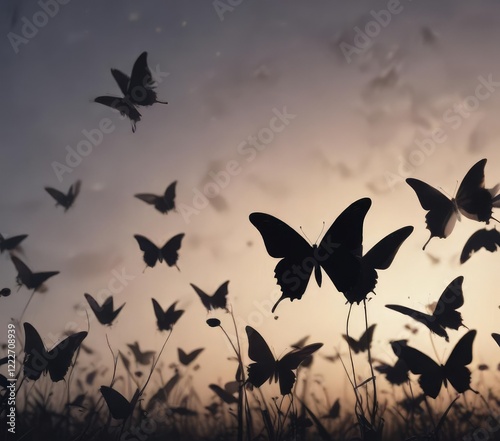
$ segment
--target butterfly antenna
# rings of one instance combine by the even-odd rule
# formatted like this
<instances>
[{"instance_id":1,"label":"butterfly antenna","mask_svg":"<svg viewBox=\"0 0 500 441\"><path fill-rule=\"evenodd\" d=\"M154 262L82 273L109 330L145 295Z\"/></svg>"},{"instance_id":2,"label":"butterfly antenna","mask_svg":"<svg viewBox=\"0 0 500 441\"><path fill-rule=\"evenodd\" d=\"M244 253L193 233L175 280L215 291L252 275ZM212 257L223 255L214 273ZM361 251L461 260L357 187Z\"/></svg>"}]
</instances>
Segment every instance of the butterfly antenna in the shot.
<instances>
[{"instance_id":1,"label":"butterfly antenna","mask_svg":"<svg viewBox=\"0 0 500 441\"><path fill-rule=\"evenodd\" d=\"M178 270L180 273L180 269L176 263L175 266Z\"/></svg>"},{"instance_id":2,"label":"butterfly antenna","mask_svg":"<svg viewBox=\"0 0 500 441\"><path fill-rule=\"evenodd\" d=\"M500 221L492 216L491 215L491 219L492 219L498 223L500 223Z\"/></svg>"}]
</instances>

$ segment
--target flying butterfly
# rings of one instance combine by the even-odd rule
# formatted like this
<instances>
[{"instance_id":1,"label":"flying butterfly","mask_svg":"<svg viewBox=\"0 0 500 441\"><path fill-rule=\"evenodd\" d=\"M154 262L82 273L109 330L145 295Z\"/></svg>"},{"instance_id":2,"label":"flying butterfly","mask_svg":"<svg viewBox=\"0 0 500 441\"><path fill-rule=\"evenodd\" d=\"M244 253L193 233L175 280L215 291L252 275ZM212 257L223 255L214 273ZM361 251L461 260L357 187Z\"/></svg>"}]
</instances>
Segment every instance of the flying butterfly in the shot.
<instances>
[{"instance_id":1,"label":"flying butterfly","mask_svg":"<svg viewBox=\"0 0 500 441\"><path fill-rule=\"evenodd\" d=\"M74 355L87 335L87 331L83 331L70 335L55 346L51 350L47 351L43 342L39 334L30 323L26 322L23 324L25 333L25 344L24 351L26 355L23 368L24 374L27 378L35 381L39 379L42 373L48 372L52 381L55 382L61 381L65 376L71 364Z\"/></svg>"},{"instance_id":2,"label":"flying butterfly","mask_svg":"<svg viewBox=\"0 0 500 441\"><path fill-rule=\"evenodd\" d=\"M216 309L224 309L227 311L227 306L228 285L229 281L226 281L217 289L213 295L209 295L195 285L191 283L191 286L195 291L199 297L203 305L208 311Z\"/></svg>"},{"instance_id":3,"label":"flying butterfly","mask_svg":"<svg viewBox=\"0 0 500 441\"><path fill-rule=\"evenodd\" d=\"M106 402L112 417L118 420L126 420L132 413L139 398L140 394L139 388L138 390L137 388L131 401L130 402L120 393L111 387L105 386L101 386L99 389Z\"/></svg>"},{"instance_id":4,"label":"flying butterfly","mask_svg":"<svg viewBox=\"0 0 500 441\"><path fill-rule=\"evenodd\" d=\"M144 252L143 259L147 266L154 267L156 263L165 261L168 266L176 266L177 269L180 270L177 265L178 255L178 250L180 249L182 240L184 236L184 232L180 234L176 235L166 242L162 248L159 248L148 239L141 235L134 235L134 237L138 243L140 248Z\"/></svg>"},{"instance_id":5,"label":"flying butterfly","mask_svg":"<svg viewBox=\"0 0 500 441\"><path fill-rule=\"evenodd\" d=\"M324 236L319 245L309 245L307 241L287 224L273 216L263 213L252 213L249 217L250 221L259 231L263 239L268 253L272 257L281 259L275 267L275 277L282 293L281 297L272 308L272 313L281 301L288 297L291 301L301 298L306 289L313 270L317 283L321 288L322 280L322 267L337 289L342 292L352 288L357 282L360 272L360 258L362 246L362 229L364 219L371 205L371 199L363 198L354 202L343 211L333 223Z\"/></svg>"},{"instance_id":6,"label":"flying butterfly","mask_svg":"<svg viewBox=\"0 0 500 441\"><path fill-rule=\"evenodd\" d=\"M111 69L112 75L124 96L123 98L111 96L98 96L94 101L112 108L119 111L122 116L126 116L130 119L132 126L132 131L135 132L136 128L136 123L141 120L141 115L135 106L150 106L155 103L168 104L167 102L157 100L157 95L155 90L156 84L152 77L151 72L147 64L147 52L143 52L137 59L133 67L131 77L122 72L117 69Z\"/></svg>"},{"instance_id":7,"label":"flying butterfly","mask_svg":"<svg viewBox=\"0 0 500 441\"><path fill-rule=\"evenodd\" d=\"M5 251L11 251L17 248L22 241L29 236L26 234L24 234L22 235L13 236L9 238L4 238L1 234L0 237L0 253L3 253Z\"/></svg>"},{"instance_id":8,"label":"flying butterfly","mask_svg":"<svg viewBox=\"0 0 500 441\"><path fill-rule=\"evenodd\" d=\"M149 193L143 193L135 194L134 196L150 205L154 205L155 209L159 211L160 213L165 214L172 210L175 210L175 193L177 181L174 181L167 187L163 195L157 195Z\"/></svg>"},{"instance_id":9,"label":"flying butterfly","mask_svg":"<svg viewBox=\"0 0 500 441\"><path fill-rule=\"evenodd\" d=\"M462 286L464 280L463 276L459 276L449 284L441 295L431 315L421 312L399 305L390 304L385 306L390 309L411 317L417 321L425 325L432 332L444 338L449 342L449 338L445 328L458 330L460 326L463 326L461 313L455 310L464 305L464 300Z\"/></svg>"},{"instance_id":10,"label":"flying butterfly","mask_svg":"<svg viewBox=\"0 0 500 441\"><path fill-rule=\"evenodd\" d=\"M449 381L456 391L460 393L470 389L471 375L470 371L466 366L471 363L473 358L472 349L473 342L477 332L472 329L461 338L452 351L445 365L439 365L429 357L416 349L409 346L405 346L393 347L395 354L406 363L410 371L415 374L420 376L418 381L420 386L425 394L433 398L437 398L443 383L446 388Z\"/></svg>"},{"instance_id":11,"label":"flying butterfly","mask_svg":"<svg viewBox=\"0 0 500 441\"><path fill-rule=\"evenodd\" d=\"M296 377L293 371L297 369L302 362L324 345L321 343L316 343L305 346L300 349L293 349L278 360L275 359L269 347L262 336L256 330L249 326L245 327L249 342L248 353L249 358L255 362L248 365L248 382L254 386L259 387L268 380L278 382L279 380L280 391L283 396L291 393Z\"/></svg>"},{"instance_id":12,"label":"flying butterfly","mask_svg":"<svg viewBox=\"0 0 500 441\"><path fill-rule=\"evenodd\" d=\"M372 324L371 326L366 329L362 335L359 340L355 340L355 339L347 335L343 334L342 336L352 350L356 353L367 351L371 345L372 340L374 331L376 324Z\"/></svg>"},{"instance_id":13,"label":"flying butterfly","mask_svg":"<svg viewBox=\"0 0 500 441\"><path fill-rule=\"evenodd\" d=\"M51 277L59 274L59 271L54 271L33 273L25 263L15 256L11 256L11 259L18 273L17 277L17 281L20 286L23 285L27 288L36 291L43 291L43 283Z\"/></svg>"},{"instance_id":14,"label":"flying butterfly","mask_svg":"<svg viewBox=\"0 0 500 441\"><path fill-rule=\"evenodd\" d=\"M233 395L234 391L231 390L226 387L223 388L218 385L214 384L209 384L209 388L219 396L225 403L230 404L234 404L238 402L238 399Z\"/></svg>"},{"instance_id":15,"label":"flying butterfly","mask_svg":"<svg viewBox=\"0 0 500 441\"><path fill-rule=\"evenodd\" d=\"M56 202L56 206L61 205L64 209L65 212L72 206L74 202L80 191L81 185L81 181L79 180L72 184L66 194L56 189L49 187L44 187L48 194L54 198Z\"/></svg>"},{"instance_id":16,"label":"flying butterfly","mask_svg":"<svg viewBox=\"0 0 500 441\"><path fill-rule=\"evenodd\" d=\"M121 310L125 304L125 303L115 310L114 311L114 306L113 297L109 296L104 302L101 307L96 301L90 294L86 293L84 295L92 310L101 324L110 326Z\"/></svg>"},{"instance_id":17,"label":"flying butterfly","mask_svg":"<svg viewBox=\"0 0 500 441\"><path fill-rule=\"evenodd\" d=\"M190 352L191 353L187 353L180 348L178 348L178 356L180 363L184 365L185 366L187 366L193 362L200 354L204 349L205 348L199 348Z\"/></svg>"},{"instance_id":18,"label":"flying butterfly","mask_svg":"<svg viewBox=\"0 0 500 441\"><path fill-rule=\"evenodd\" d=\"M487 160L482 158L467 173L459 186L456 198L450 199L438 190L426 183L417 179L409 178L405 180L414 190L423 209L427 211L426 218L426 227L430 232L430 237L424 245L423 251L433 237L447 238L451 233L460 213L470 219L482 222L489 223L490 219L497 220L492 217L492 208L500 208L500 195L497 195L499 184L490 189L485 188L484 168Z\"/></svg>"},{"instance_id":19,"label":"flying butterfly","mask_svg":"<svg viewBox=\"0 0 500 441\"><path fill-rule=\"evenodd\" d=\"M471 235L465 244L461 253L460 258L460 263L462 264L466 262L473 254L483 248L491 252L496 252L499 245L500 247L500 233L495 229L480 229Z\"/></svg>"},{"instance_id":20,"label":"flying butterfly","mask_svg":"<svg viewBox=\"0 0 500 441\"><path fill-rule=\"evenodd\" d=\"M164 311L157 301L153 297L152 300L155 316L156 316L158 329L161 331L168 331L173 329L173 325L177 322L184 312L184 310L177 310L175 309L177 302L174 302L168 309Z\"/></svg>"},{"instance_id":21,"label":"flying butterfly","mask_svg":"<svg viewBox=\"0 0 500 441\"><path fill-rule=\"evenodd\" d=\"M127 344L127 345L132 352L134 356L137 363L143 365L149 365L152 361L154 357L155 353L155 351L146 351L142 352L140 349L139 344L136 340L135 342L131 344Z\"/></svg>"}]
</instances>

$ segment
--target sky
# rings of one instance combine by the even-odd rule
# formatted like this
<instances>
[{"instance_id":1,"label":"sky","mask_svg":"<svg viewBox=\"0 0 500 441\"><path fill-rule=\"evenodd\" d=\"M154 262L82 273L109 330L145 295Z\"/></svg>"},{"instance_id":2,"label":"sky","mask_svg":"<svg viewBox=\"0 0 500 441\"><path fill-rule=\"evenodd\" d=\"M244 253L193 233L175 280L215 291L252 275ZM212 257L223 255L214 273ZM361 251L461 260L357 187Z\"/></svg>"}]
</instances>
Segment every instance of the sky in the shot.
<instances>
[{"instance_id":1,"label":"sky","mask_svg":"<svg viewBox=\"0 0 500 441\"><path fill-rule=\"evenodd\" d=\"M250 212L261 211L280 218L313 243L350 203L365 196L373 200L365 220L364 251L391 232L409 224L415 228L388 270L379 272L379 282L368 304L368 322L377 323L372 350L383 361L395 361L388 340L409 338L412 345L444 361L465 330L450 331L450 344L434 336L435 355L431 348L428 333L421 325L416 336L403 328L411 320L383 307L394 302L424 311L456 276L464 276L464 324L479 331L474 347L474 364L487 363L495 370L500 354L489 334L498 330L496 254L481 251L462 266L457 259L468 236L485 225L464 218L446 240L434 238L423 253L429 231L425 229L425 213L405 178L419 178L452 197L469 167L486 157L486 187L499 183L498 123L500 69L497 54L499 4L491 0L475 4L463 1L313 2L216 1L212 2L151 1L145 3L121 0L53 3L50 18L39 1L4 1L0 21L4 36L0 49L3 90L0 184L0 233L6 236L29 234L18 254L33 271L59 270L60 274L48 281L46 293L36 293L23 319L34 325L49 346L67 329L87 330L85 292L103 301L113 285L115 304L127 303L112 328L104 328L90 315L91 331L85 343L97 349L97 356L84 362L111 366L112 357L105 344L106 334L114 350L127 351L125 344L138 340L144 349L159 350L166 335L157 331L150 298L156 298L165 309L176 300L185 313L176 326L161 361L164 371L176 358L177 349L207 348L199 359L202 374L193 375L198 383L230 381L235 368L230 348L220 330L207 328L205 318L217 316L232 336L232 317L219 311L208 315L189 284L193 283L209 293L229 279L229 299L240 334L248 323L263 334L277 357L303 336L324 343L314 368L336 397L348 387L341 367L320 358L347 349L341 335L345 330L348 306L325 275L322 289L312 279L301 301L283 301L273 315L269 310L279 295L273 272L278 261L267 254L260 234L247 219ZM144 50L157 81L158 98L169 102L146 108L134 134L128 121L93 99L100 95L120 94L109 70L113 67L130 74L134 61ZM178 233L185 233L176 270L163 264L146 269L133 234L143 234L159 246ZM19 317L30 295L25 287L16 292L15 269L5 252L0 258L0 281L14 293L0 300L0 321L5 324ZM160 194L177 179L176 212L162 215L132 195L147 192ZM44 190L45 185L66 191L77 179L82 181L81 192L72 208L65 213ZM364 330L363 307L354 307L349 331L358 338ZM67 158L90 135L95 142L86 156ZM216 190L217 196L204 200L199 194ZM363 357L358 358L361 376L367 374Z\"/></svg>"}]
</instances>

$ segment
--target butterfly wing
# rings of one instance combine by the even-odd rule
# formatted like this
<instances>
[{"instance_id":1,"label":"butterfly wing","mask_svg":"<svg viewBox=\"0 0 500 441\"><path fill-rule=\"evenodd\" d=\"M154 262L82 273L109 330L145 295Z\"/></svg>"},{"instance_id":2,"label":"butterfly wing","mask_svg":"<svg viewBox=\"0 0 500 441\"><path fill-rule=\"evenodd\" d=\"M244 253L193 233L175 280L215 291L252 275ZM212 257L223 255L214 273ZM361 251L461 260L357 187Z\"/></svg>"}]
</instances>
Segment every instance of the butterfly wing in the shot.
<instances>
[{"instance_id":1,"label":"butterfly wing","mask_svg":"<svg viewBox=\"0 0 500 441\"><path fill-rule=\"evenodd\" d=\"M214 309L220 308L221 309L226 309L228 290L228 285L229 281L226 281L219 287L211 298L210 301Z\"/></svg>"},{"instance_id":2,"label":"butterfly wing","mask_svg":"<svg viewBox=\"0 0 500 441\"><path fill-rule=\"evenodd\" d=\"M373 338L373 335L376 324L373 324L365 330L365 331L362 335L359 340L357 340L349 336L344 334L342 335L352 350L356 353L367 351L370 346Z\"/></svg>"},{"instance_id":3,"label":"butterfly wing","mask_svg":"<svg viewBox=\"0 0 500 441\"><path fill-rule=\"evenodd\" d=\"M44 187L48 194L50 195L56 200L57 204L62 205L60 206L66 207L68 202L67 197L67 195L56 189L49 187Z\"/></svg>"},{"instance_id":4,"label":"butterfly wing","mask_svg":"<svg viewBox=\"0 0 500 441\"><path fill-rule=\"evenodd\" d=\"M464 263L476 252L483 248L491 252L495 252L500 244L500 233L495 229L488 230L486 229L480 229L471 235L464 245L460 258L460 263Z\"/></svg>"},{"instance_id":5,"label":"butterfly wing","mask_svg":"<svg viewBox=\"0 0 500 441\"><path fill-rule=\"evenodd\" d=\"M130 82L130 77L124 73L117 69L112 68L111 71L112 75L119 87L123 95L127 95L129 82Z\"/></svg>"},{"instance_id":6,"label":"butterfly wing","mask_svg":"<svg viewBox=\"0 0 500 441\"><path fill-rule=\"evenodd\" d=\"M494 339L498 346L500 346L500 334L496 333L492 333L491 335L493 339Z\"/></svg>"},{"instance_id":7,"label":"butterfly wing","mask_svg":"<svg viewBox=\"0 0 500 441\"><path fill-rule=\"evenodd\" d=\"M123 420L127 419L130 415L133 409L130 402L120 393L114 389L110 387L106 386L101 386L99 390L103 396L106 402L110 412L113 418L119 420Z\"/></svg>"},{"instance_id":8,"label":"butterfly wing","mask_svg":"<svg viewBox=\"0 0 500 441\"><path fill-rule=\"evenodd\" d=\"M245 329L247 334L249 344L248 353L249 358L255 362L248 365L248 380L254 387L260 387L266 380L270 380L274 376L276 365L276 361L269 347L262 336L256 330L247 325Z\"/></svg>"},{"instance_id":9,"label":"butterfly wing","mask_svg":"<svg viewBox=\"0 0 500 441\"><path fill-rule=\"evenodd\" d=\"M426 215L426 224L431 234L429 240L424 244L423 249L427 246L432 237L447 238L452 231L456 222L457 217L455 204L442 193L436 189L422 181L413 178L409 178L405 181L412 187L416 194L423 209L429 211Z\"/></svg>"},{"instance_id":10,"label":"butterfly wing","mask_svg":"<svg viewBox=\"0 0 500 441\"><path fill-rule=\"evenodd\" d=\"M451 353L444 367L445 375L457 392L461 393L470 388L471 372L466 366L471 363L473 358L472 349L473 342L476 335L477 331L471 330L464 335L459 341Z\"/></svg>"},{"instance_id":11,"label":"butterfly wing","mask_svg":"<svg viewBox=\"0 0 500 441\"><path fill-rule=\"evenodd\" d=\"M143 258L146 265L150 267L154 267L161 256L160 253L160 249L148 239L141 235L134 235L134 237L138 243L140 248L144 253Z\"/></svg>"},{"instance_id":12,"label":"butterfly wing","mask_svg":"<svg viewBox=\"0 0 500 441\"><path fill-rule=\"evenodd\" d=\"M124 98L120 98L111 96L100 96L96 98L95 97L94 101L117 110L122 116L126 116L131 120L132 126L132 131L135 132L136 128L136 123L141 120L141 114L134 105Z\"/></svg>"},{"instance_id":13,"label":"butterfly wing","mask_svg":"<svg viewBox=\"0 0 500 441\"><path fill-rule=\"evenodd\" d=\"M28 237L27 233L22 235L14 236L6 239L0 240L0 252L2 252L6 250L12 250L16 248L24 239Z\"/></svg>"},{"instance_id":14,"label":"butterfly wing","mask_svg":"<svg viewBox=\"0 0 500 441\"><path fill-rule=\"evenodd\" d=\"M313 268L311 265L305 266L309 259L313 259L313 248L294 230L285 223L273 216L263 213L254 212L250 214L249 219L252 224L257 228L263 239L268 253L271 257L282 258L275 268L275 277L282 292L282 296L272 308L273 313L279 303L286 298L290 298L291 301L301 298L307 287ZM302 270L298 275L294 268L299 268Z\"/></svg>"},{"instance_id":15,"label":"butterfly wing","mask_svg":"<svg viewBox=\"0 0 500 441\"><path fill-rule=\"evenodd\" d=\"M23 370L24 374L27 378L35 381L39 379L42 373L48 369L47 353L41 337L34 327L30 323L26 322L23 324L25 335L25 342L24 351L26 355Z\"/></svg>"},{"instance_id":16,"label":"butterfly wing","mask_svg":"<svg viewBox=\"0 0 500 441\"><path fill-rule=\"evenodd\" d=\"M31 282L33 274L32 272L26 264L17 257L12 255L11 259L18 273L17 277L19 282L24 285L27 286L31 284Z\"/></svg>"},{"instance_id":17,"label":"butterfly wing","mask_svg":"<svg viewBox=\"0 0 500 441\"><path fill-rule=\"evenodd\" d=\"M177 181L174 181L167 187L163 196L163 204L161 208L162 208L162 213L168 213L168 211L175 210L175 205L176 187ZM157 209L159 209L158 206Z\"/></svg>"},{"instance_id":18,"label":"butterfly wing","mask_svg":"<svg viewBox=\"0 0 500 441\"><path fill-rule=\"evenodd\" d=\"M191 286L195 291L199 297L202 303L207 310L208 311L213 308L212 307L211 298L202 290L195 285L191 283L190 284Z\"/></svg>"},{"instance_id":19,"label":"butterfly wing","mask_svg":"<svg viewBox=\"0 0 500 441\"><path fill-rule=\"evenodd\" d=\"M362 253L363 225L365 217L371 205L371 200L368 198L363 198L353 203L344 210L337 218L328 230L320 243L318 247L318 261L320 256L319 250L327 250L326 259L321 259L320 264L334 284L338 291L343 292L353 287L357 282L360 272L360 260Z\"/></svg>"},{"instance_id":20,"label":"butterfly wing","mask_svg":"<svg viewBox=\"0 0 500 441\"><path fill-rule=\"evenodd\" d=\"M57 382L63 379L67 372L71 364L73 356L83 341L86 337L88 333L87 331L83 331L76 333L69 336L48 352L48 368L50 376L53 382Z\"/></svg>"},{"instance_id":21,"label":"butterfly wing","mask_svg":"<svg viewBox=\"0 0 500 441\"><path fill-rule=\"evenodd\" d=\"M195 350L192 351L188 354L180 348L178 348L178 356L179 360L183 365L187 366L193 362L199 355L204 349L205 348L199 348Z\"/></svg>"},{"instance_id":22,"label":"butterfly wing","mask_svg":"<svg viewBox=\"0 0 500 441\"><path fill-rule=\"evenodd\" d=\"M452 281L446 288L440 297L433 313L433 316L438 324L443 327L458 330L459 327L463 325L461 313L455 310L464 305L464 300L462 286L464 278L463 276L459 276Z\"/></svg>"},{"instance_id":23,"label":"butterfly wing","mask_svg":"<svg viewBox=\"0 0 500 441\"><path fill-rule=\"evenodd\" d=\"M133 104L144 106L151 106L156 100L156 92L153 90L154 82L152 78L151 72L147 65L147 52L143 52L137 59L133 67L128 89L127 96Z\"/></svg>"},{"instance_id":24,"label":"butterfly wing","mask_svg":"<svg viewBox=\"0 0 500 441\"><path fill-rule=\"evenodd\" d=\"M163 259L164 259L168 266L178 266L176 265L178 258L178 252L181 246L181 243L185 233L181 233L171 238L166 244L165 244L161 250L161 255Z\"/></svg>"},{"instance_id":25,"label":"butterfly wing","mask_svg":"<svg viewBox=\"0 0 500 441\"><path fill-rule=\"evenodd\" d=\"M399 358L393 366L383 363L373 368L378 372L385 374L386 380L390 383L394 385L401 385L409 380L408 373L409 369L405 361Z\"/></svg>"}]
</instances>

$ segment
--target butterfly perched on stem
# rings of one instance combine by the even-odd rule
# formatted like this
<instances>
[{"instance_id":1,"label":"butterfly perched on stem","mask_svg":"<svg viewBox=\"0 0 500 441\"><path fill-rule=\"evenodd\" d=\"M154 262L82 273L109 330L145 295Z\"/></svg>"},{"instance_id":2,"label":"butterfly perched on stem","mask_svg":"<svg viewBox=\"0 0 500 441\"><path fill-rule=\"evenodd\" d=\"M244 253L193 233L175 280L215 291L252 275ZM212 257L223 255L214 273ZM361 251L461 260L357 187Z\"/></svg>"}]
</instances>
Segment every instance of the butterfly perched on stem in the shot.
<instances>
[{"instance_id":1,"label":"butterfly perched on stem","mask_svg":"<svg viewBox=\"0 0 500 441\"><path fill-rule=\"evenodd\" d=\"M449 342L449 338L445 328L458 330L460 326L463 326L461 313L455 310L464 305L464 300L462 286L464 280L463 276L459 276L449 284L441 295L432 314L432 315L417 311L404 306L390 304L385 306L390 309L411 317L417 321L425 325L432 332L444 338Z\"/></svg>"},{"instance_id":2,"label":"butterfly perched on stem","mask_svg":"<svg viewBox=\"0 0 500 441\"><path fill-rule=\"evenodd\" d=\"M461 253L460 258L460 263L462 264L466 262L473 254L483 248L491 252L496 252L498 247L500 246L500 233L495 229L480 229L471 235L465 244Z\"/></svg>"},{"instance_id":3,"label":"butterfly perched on stem","mask_svg":"<svg viewBox=\"0 0 500 441\"><path fill-rule=\"evenodd\" d=\"M278 304L287 297L291 300L300 299L306 290L311 274L314 272L318 286L322 285L322 267L339 292L346 291L356 285L360 272L360 262L359 257L361 253L363 221L371 205L371 200L367 197L354 202L343 211L333 223L324 236L319 245L309 245L307 241L287 224L273 216L263 213L252 213L249 217L250 221L258 230L263 238L266 249L270 256L281 259L275 267L275 276L283 294L273 307L271 312L274 312Z\"/></svg>"},{"instance_id":4,"label":"butterfly perched on stem","mask_svg":"<svg viewBox=\"0 0 500 441\"><path fill-rule=\"evenodd\" d=\"M49 187L45 187L45 189L49 195L51 195L56 201L56 206L61 205L64 209L65 212L72 206L74 202L80 191L81 185L81 181L79 180L72 184L66 194L56 189Z\"/></svg>"},{"instance_id":5,"label":"butterfly perched on stem","mask_svg":"<svg viewBox=\"0 0 500 441\"><path fill-rule=\"evenodd\" d=\"M212 296L209 295L195 285L191 283L191 286L195 291L199 297L203 305L208 311L216 309L223 309L227 310L226 304L227 306L228 285L229 281L222 283Z\"/></svg>"},{"instance_id":6,"label":"butterfly perched on stem","mask_svg":"<svg viewBox=\"0 0 500 441\"><path fill-rule=\"evenodd\" d=\"M111 414L114 419L121 420L125 420L131 415L140 396L140 392L137 388L131 401L129 401L120 393L111 387L105 386L101 386L99 390L104 398Z\"/></svg>"},{"instance_id":7,"label":"butterfly perched on stem","mask_svg":"<svg viewBox=\"0 0 500 441\"><path fill-rule=\"evenodd\" d=\"M52 381L57 382L64 378L70 366L75 353L87 335L87 331L83 331L70 335L55 346L51 350L47 351L39 334L30 323L26 322L23 324L25 333L25 344L24 351L26 355L23 370L26 377L32 380L38 380L43 372L48 372Z\"/></svg>"},{"instance_id":8,"label":"butterfly perched on stem","mask_svg":"<svg viewBox=\"0 0 500 441\"><path fill-rule=\"evenodd\" d=\"M155 89L157 83L153 80L151 72L147 64L147 52L143 52L137 59L133 66L132 73L130 77L117 69L111 69L112 75L124 96L123 98L111 96L98 96L94 101L112 108L119 111L122 116L127 116L131 121L133 133L136 129L136 123L141 120L141 115L136 106L150 106L155 103L168 104L167 102L157 100L157 95Z\"/></svg>"},{"instance_id":9,"label":"butterfly perched on stem","mask_svg":"<svg viewBox=\"0 0 500 441\"><path fill-rule=\"evenodd\" d=\"M248 365L248 382L254 386L259 387L268 380L278 382L279 380L280 391L282 395L290 394L296 378L294 371L298 368L300 364L316 351L323 346L323 343L316 343L305 346L300 349L293 349L278 360L275 359L269 347L262 336L256 330L249 326L245 327L249 343L248 352L249 358L255 362Z\"/></svg>"},{"instance_id":10,"label":"butterfly perched on stem","mask_svg":"<svg viewBox=\"0 0 500 441\"><path fill-rule=\"evenodd\" d=\"M169 266L176 266L177 269L180 270L177 265L178 255L178 250L180 249L182 240L185 233L181 233L168 240L162 248L159 248L147 238L141 235L134 235L134 237L138 243L140 248L144 252L143 259L147 266L154 267L157 262L164 262Z\"/></svg>"},{"instance_id":11,"label":"butterfly perched on stem","mask_svg":"<svg viewBox=\"0 0 500 441\"><path fill-rule=\"evenodd\" d=\"M482 158L467 173L459 186L456 197L451 200L438 190L426 183L414 178L409 178L405 181L413 188L423 209L429 211L426 215L426 227L431 233L429 238L423 247L424 251L429 241L434 237L445 238L450 235L457 220L461 214L470 219L488 224L492 216L492 209L500 207L500 197L497 193L500 187L500 183L489 189L485 188L484 168L487 160Z\"/></svg>"},{"instance_id":12,"label":"butterfly perched on stem","mask_svg":"<svg viewBox=\"0 0 500 441\"><path fill-rule=\"evenodd\" d=\"M11 251L17 248L22 241L29 236L26 234L24 234L22 235L13 236L9 238L4 238L1 234L0 237L0 253L3 253L5 251Z\"/></svg>"},{"instance_id":13,"label":"butterfly perched on stem","mask_svg":"<svg viewBox=\"0 0 500 441\"><path fill-rule=\"evenodd\" d=\"M167 331L172 330L174 324L177 322L184 312L184 310L177 310L175 309L177 302L174 302L168 309L164 311L157 301L153 297L152 300L155 316L156 316L158 329L161 331L165 330Z\"/></svg>"},{"instance_id":14,"label":"butterfly perched on stem","mask_svg":"<svg viewBox=\"0 0 500 441\"><path fill-rule=\"evenodd\" d=\"M114 311L114 306L113 297L109 296L103 303L101 307L98 303L90 294L86 293L84 295L92 310L101 324L110 326L121 310L125 304L125 303L115 310Z\"/></svg>"},{"instance_id":15,"label":"butterfly perched on stem","mask_svg":"<svg viewBox=\"0 0 500 441\"><path fill-rule=\"evenodd\" d=\"M392 345L395 354L406 363L410 371L415 374L420 375L418 382L425 394L433 398L437 398L443 383L446 388L449 381L456 391L460 393L470 389L471 373L466 366L471 363L473 358L472 349L473 342L476 335L476 330L471 330L464 335L458 342L452 351L447 361L444 365L440 365L423 353L409 346L400 345L396 347Z\"/></svg>"},{"instance_id":16,"label":"butterfly perched on stem","mask_svg":"<svg viewBox=\"0 0 500 441\"><path fill-rule=\"evenodd\" d=\"M371 345L372 340L374 331L376 324L372 324L371 326L366 329L362 335L359 340L355 340L355 339L347 335L343 334L342 336L346 341L351 349L356 353L367 351Z\"/></svg>"},{"instance_id":17,"label":"butterfly perched on stem","mask_svg":"<svg viewBox=\"0 0 500 441\"><path fill-rule=\"evenodd\" d=\"M172 210L175 210L175 193L177 181L174 181L167 187L163 195L158 195L147 193L143 193L135 194L134 196L150 205L154 205L155 209L159 211L160 213L165 214Z\"/></svg>"}]
</instances>

